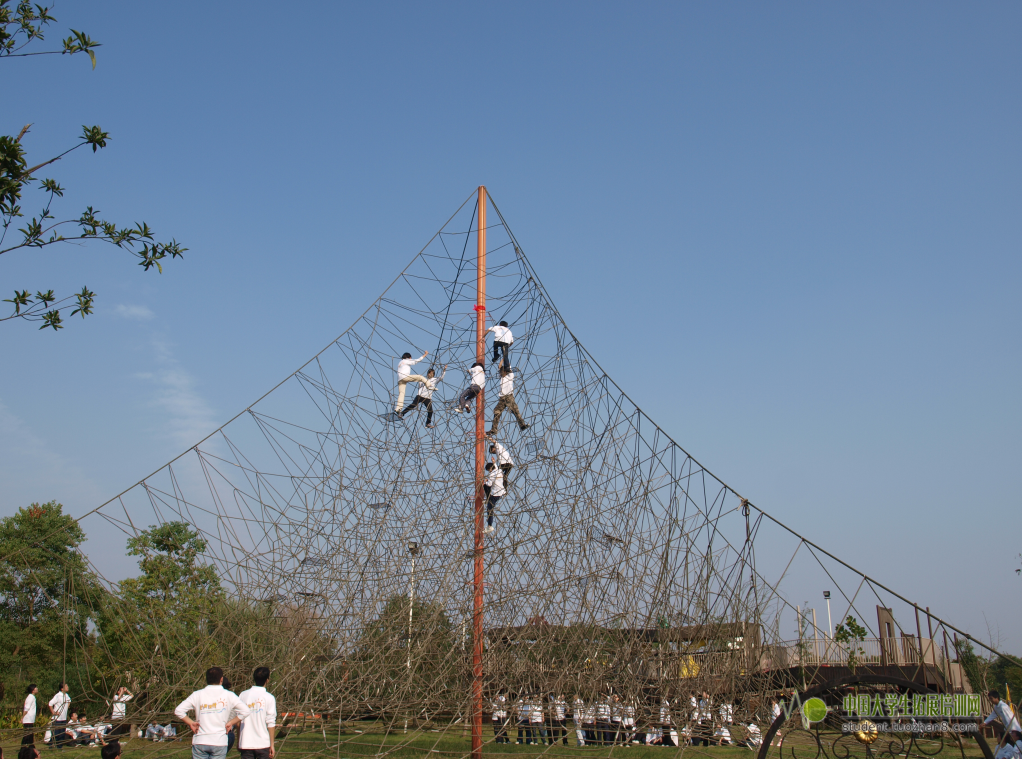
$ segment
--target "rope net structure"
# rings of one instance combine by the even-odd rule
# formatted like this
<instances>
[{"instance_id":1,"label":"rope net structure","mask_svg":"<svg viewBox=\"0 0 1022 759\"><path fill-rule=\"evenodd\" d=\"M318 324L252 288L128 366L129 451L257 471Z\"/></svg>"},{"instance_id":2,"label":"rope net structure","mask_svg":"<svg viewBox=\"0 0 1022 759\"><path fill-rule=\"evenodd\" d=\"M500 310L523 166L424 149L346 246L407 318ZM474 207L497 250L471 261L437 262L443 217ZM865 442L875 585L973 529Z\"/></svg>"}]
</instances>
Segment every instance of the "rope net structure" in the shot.
<instances>
[{"instance_id":1,"label":"rope net structure","mask_svg":"<svg viewBox=\"0 0 1022 759\"><path fill-rule=\"evenodd\" d=\"M267 666L290 741L304 729L303 755L387 754L412 747L464 756L471 709L475 448L473 415L454 411L475 356L476 210L470 198L354 325L278 386L193 448L79 521L84 529L136 539L155 526L183 523L202 538L199 564L216 575L201 595L211 604L197 618L165 616L169 600L156 589L145 591L154 604L128 608L119 583L107 581L90 647L67 652L93 674L74 687L107 698L122 684L136 693L129 720L138 727L167 723L174 706L201 682L206 666L220 665L240 691L256 666ZM690 732L732 725L735 742L745 735L737 723L771 723L770 696L805 685L822 666L845 666L850 653L862 669L898 661L926 677L952 679L947 624L928 615L914 647L898 623L918 620L918 609L758 509L703 467L634 404L571 333L498 210L487 230L487 318L511 324L515 398L528 428L506 413L495 436L515 462L485 547L484 708L487 746L497 741L490 714L506 709L513 743L518 720L542 704L543 729L555 734L562 699L572 746L599 722L630 725L638 736L664 735L664 709L673 717L675 751L691 751ZM430 352L412 373L447 369L433 399L433 427L426 427L424 406L395 420L396 363L405 351L417 356ZM842 645L804 607L804 598L831 587L837 623L853 615L871 635L865 640ZM487 355L486 423L498 398L498 369ZM874 606L891 609L897 630L880 630ZM159 545L150 544L139 555L159 562ZM538 753L565 749L548 741L533 748ZM410 383L406 406L420 387Z\"/></svg>"}]
</instances>

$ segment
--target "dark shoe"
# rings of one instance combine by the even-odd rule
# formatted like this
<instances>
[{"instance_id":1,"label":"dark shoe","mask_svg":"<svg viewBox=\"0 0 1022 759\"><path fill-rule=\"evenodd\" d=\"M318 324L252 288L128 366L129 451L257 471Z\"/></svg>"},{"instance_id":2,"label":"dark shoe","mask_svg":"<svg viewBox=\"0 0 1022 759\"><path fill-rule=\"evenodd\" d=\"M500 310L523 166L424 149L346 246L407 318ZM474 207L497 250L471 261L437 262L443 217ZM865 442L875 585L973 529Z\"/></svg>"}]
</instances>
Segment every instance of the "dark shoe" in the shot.
<instances>
[{"instance_id":1,"label":"dark shoe","mask_svg":"<svg viewBox=\"0 0 1022 759\"><path fill-rule=\"evenodd\" d=\"M528 429L531 425L527 423L523 425L519 425L519 427L520 431L524 431Z\"/></svg>"}]
</instances>

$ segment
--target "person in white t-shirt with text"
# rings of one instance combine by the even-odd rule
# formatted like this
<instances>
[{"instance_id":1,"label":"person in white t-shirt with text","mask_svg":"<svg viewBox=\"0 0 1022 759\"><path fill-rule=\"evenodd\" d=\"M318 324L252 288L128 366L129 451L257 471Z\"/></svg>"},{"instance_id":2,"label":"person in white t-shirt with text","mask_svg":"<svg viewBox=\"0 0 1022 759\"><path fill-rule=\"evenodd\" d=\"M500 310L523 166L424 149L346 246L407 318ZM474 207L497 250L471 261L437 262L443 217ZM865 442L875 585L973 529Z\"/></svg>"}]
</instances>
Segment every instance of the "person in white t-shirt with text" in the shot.
<instances>
[{"instance_id":1,"label":"person in white t-shirt with text","mask_svg":"<svg viewBox=\"0 0 1022 759\"><path fill-rule=\"evenodd\" d=\"M270 670L265 667L259 667L254 670L253 676L254 686L241 693L239 697L249 708L251 714L242 721L239 741L240 759L273 759L275 753L276 705L275 697L267 691L265 686L270 676Z\"/></svg>"},{"instance_id":2,"label":"person in white t-shirt with text","mask_svg":"<svg viewBox=\"0 0 1022 759\"><path fill-rule=\"evenodd\" d=\"M68 693L69 687L66 682L62 682L58 691L51 699L48 704L52 718L52 734L53 746L61 750L68 741L66 727L71 699Z\"/></svg>"},{"instance_id":3,"label":"person in white t-shirt with text","mask_svg":"<svg viewBox=\"0 0 1022 759\"><path fill-rule=\"evenodd\" d=\"M193 732L192 747L192 759L225 759L228 747L228 733L250 714L250 710L240 698L222 686L224 676L221 667L210 667L206 673L206 687L193 693L174 709L175 716L186 724ZM188 711L194 712L196 719L190 719Z\"/></svg>"}]
</instances>

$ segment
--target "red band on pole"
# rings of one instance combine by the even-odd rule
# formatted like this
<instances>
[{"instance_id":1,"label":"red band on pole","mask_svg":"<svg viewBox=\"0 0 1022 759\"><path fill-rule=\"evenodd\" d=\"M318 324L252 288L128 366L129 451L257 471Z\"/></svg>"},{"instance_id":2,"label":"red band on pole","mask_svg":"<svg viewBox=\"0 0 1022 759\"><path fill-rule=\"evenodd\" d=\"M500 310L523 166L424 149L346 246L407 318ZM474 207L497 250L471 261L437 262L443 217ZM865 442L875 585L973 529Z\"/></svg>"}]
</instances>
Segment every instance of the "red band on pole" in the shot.
<instances>
[{"instance_id":1,"label":"red band on pole","mask_svg":"<svg viewBox=\"0 0 1022 759\"><path fill-rule=\"evenodd\" d=\"M474 310L478 312L482 311L486 311L485 306L479 305L474 306Z\"/></svg>"}]
</instances>

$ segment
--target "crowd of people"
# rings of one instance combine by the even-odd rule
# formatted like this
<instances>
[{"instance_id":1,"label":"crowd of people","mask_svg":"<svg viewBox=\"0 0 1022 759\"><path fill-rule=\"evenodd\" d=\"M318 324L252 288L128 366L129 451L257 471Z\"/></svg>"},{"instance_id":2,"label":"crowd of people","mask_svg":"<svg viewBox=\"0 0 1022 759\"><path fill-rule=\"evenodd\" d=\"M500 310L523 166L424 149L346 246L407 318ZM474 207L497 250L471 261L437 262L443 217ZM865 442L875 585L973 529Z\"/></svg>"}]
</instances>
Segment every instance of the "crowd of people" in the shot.
<instances>
[{"instance_id":1,"label":"crowd of people","mask_svg":"<svg viewBox=\"0 0 1022 759\"><path fill-rule=\"evenodd\" d=\"M608 692L588 701L577 695L570 701L561 694L516 694L497 692L491 699L490 708L495 744L509 743L514 730L517 744L568 745L572 732L577 746L738 746L758 750L763 744L763 730L783 714L778 698L771 698L767 707L754 702L741 710L747 719L737 720L735 704L727 700L716 701L707 693L691 693L674 704L665 696L657 700L629 698ZM266 666L254 669L252 687L235 696L221 668L213 666L205 672L206 686L190 695L175 708L174 714L192 733L192 759L225 759L236 739L241 759L274 759L277 713L276 699L266 688L271 672ZM79 745L100 745L102 759L115 759L122 754L121 744L111 731L115 723L125 724L127 704L134 696L123 686L112 700L112 723L86 724L85 715L70 711L69 685L62 683L48 705L51 714L50 745L57 749ZM987 694L994 708L981 724L995 727L1000 736L997 759L1022 759L1022 728L1011 705L993 690ZM24 734L18 759L38 759L40 755L34 741L38 687L33 684L28 687L22 715ZM149 724L144 736L157 741L177 738L174 726ZM784 737L779 731L774 737L779 743Z\"/></svg>"},{"instance_id":2,"label":"crowd of people","mask_svg":"<svg viewBox=\"0 0 1022 759\"><path fill-rule=\"evenodd\" d=\"M511 731L516 731L516 744L568 744L572 732L577 746L684 745L734 745L757 749L762 743L762 730L754 718L736 725L734 704L727 702L715 703L707 693L689 695L687 709L682 710L664 697L656 704L625 698L617 694L606 694L588 701L577 695L570 702L561 694L540 694L514 695L501 692L493 697L490 710L495 743L511 743ZM769 722L782 712L775 698L769 708Z\"/></svg>"},{"instance_id":3,"label":"crowd of people","mask_svg":"<svg viewBox=\"0 0 1022 759\"><path fill-rule=\"evenodd\" d=\"M267 667L256 668L253 674L253 686L238 695L234 694L220 667L211 667L206 673L206 687L193 693L176 707L173 714L192 731L192 759L224 759L236 739L241 759L272 759L275 752L276 717L276 698L265 688L271 674ZM101 759L113 759L121 754L121 745L115 735L127 732L127 704L133 697L126 687L121 687L113 698L110 722L88 723L84 715L70 711L71 700L68 683L62 683L48 705L52 719L43 741L58 750L81 745L102 746ZM35 743L36 720L38 715L37 686L33 683L28 687L22 715L23 737L18 759L35 759L40 755ZM174 740L178 731L172 724L162 725L152 723L137 735L155 741Z\"/></svg>"}]
</instances>

